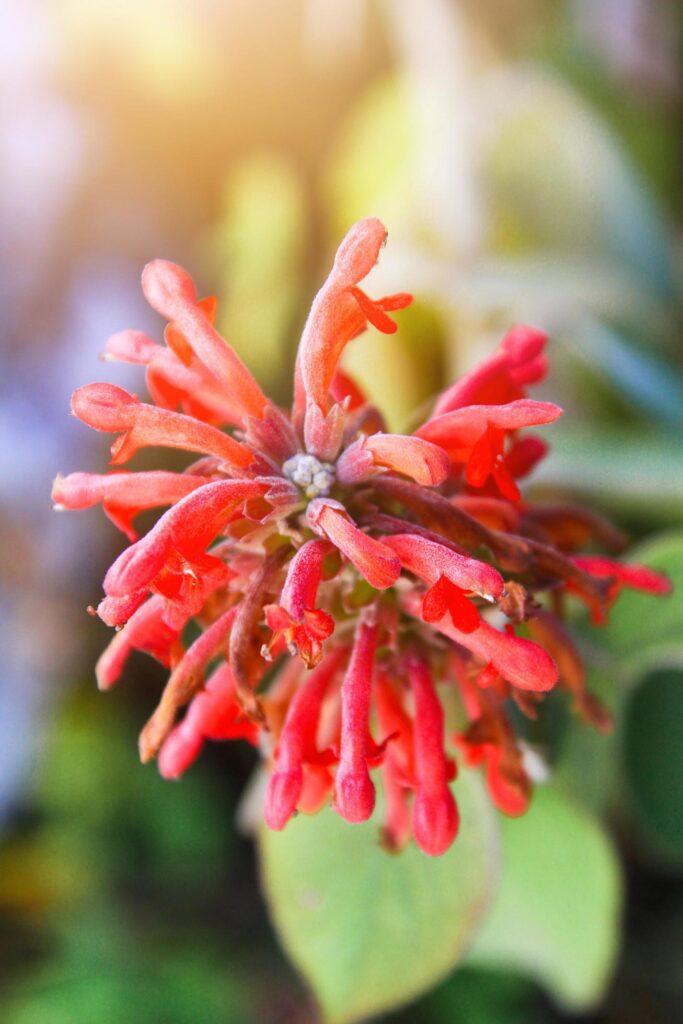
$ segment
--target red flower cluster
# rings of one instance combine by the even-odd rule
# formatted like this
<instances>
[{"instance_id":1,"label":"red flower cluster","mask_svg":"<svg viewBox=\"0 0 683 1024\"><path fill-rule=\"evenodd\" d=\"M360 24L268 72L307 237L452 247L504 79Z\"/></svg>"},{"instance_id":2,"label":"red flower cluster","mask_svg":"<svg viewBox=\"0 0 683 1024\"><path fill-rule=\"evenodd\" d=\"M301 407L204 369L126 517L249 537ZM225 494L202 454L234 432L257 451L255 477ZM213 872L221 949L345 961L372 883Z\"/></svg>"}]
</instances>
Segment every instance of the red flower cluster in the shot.
<instances>
[{"instance_id":1,"label":"red flower cluster","mask_svg":"<svg viewBox=\"0 0 683 1024\"><path fill-rule=\"evenodd\" d=\"M431 417L409 437L385 433L382 417L338 366L344 346L371 324L387 334L397 330L390 313L411 303L407 293L372 299L358 287L376 262L386 233L378 219L354 225L338 251L331 274L316 297L300 343L291 416L274 406L213 324L215 300L197 300L192 280L179 266L158 259L144 269L141 286L150 305L168 321L162 346L137 331L124 331L107 342L106 357L145 365L152 405L109 383L87 385L73 394L72 412L92 428L119 435L111 450L114 466L148 445L180 449L200 456L184 472L76 473L56 480L52 497L59 508L79 509L98 503L132 542L106 573L98 615L118 632L96 666L101 689L115 684L132 649L147 652L172 671L158 706L140 736L142 761L158 755L162 775L176 778L196 758L205 740L243 738L263 749L272 765L264 813L268 825L281 830L295 811L314 812L328 800L349 823L369 819L376 800L371 770L380 771L385 795L384 843L400 849L412 835L426 854L443 854L458 833L458 813L450 785L457 769L444 744L448 738L468 765L483 765L492 801L508 815L524 812L531 795L528 757L508 718L510 699L531 717L539 700L558 684L571 692L578 711L599 729L608 726L608 713L585 690L582 663L559 617L568 592L585 601L596 618L603 617L622 585L665 594L669 583L650 570L579 552L597 542L618 550L622 538L601 518L579 507L531 506L520 497L518 482L545 453L545 444L521 430L550 423L562 414L556 405L527 398L526 389L546 375L545 335L527 326L509 331L495 354L439 397ZM138 540L132 522L141 510L169 507L145 536ZM454 736L445 736L444 701L460 707L460 724ZM186 628L192 619L200 637L185 647Z\"/></svg>"}]
</instances>

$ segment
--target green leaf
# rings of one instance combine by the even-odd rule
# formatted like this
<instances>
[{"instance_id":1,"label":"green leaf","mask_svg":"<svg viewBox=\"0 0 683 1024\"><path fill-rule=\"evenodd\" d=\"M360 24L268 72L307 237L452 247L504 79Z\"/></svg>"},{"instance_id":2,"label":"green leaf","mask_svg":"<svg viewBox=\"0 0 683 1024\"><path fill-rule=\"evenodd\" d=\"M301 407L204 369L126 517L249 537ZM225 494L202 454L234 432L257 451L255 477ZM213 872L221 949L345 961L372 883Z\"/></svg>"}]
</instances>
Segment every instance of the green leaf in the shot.
<instances>
[{"instance_id":1,"label":"green leaf","mask_svg":"<svg viewBox=\"0 0 683 1024\"><path fill-rule=\"evenodd\" d=\"M623 739L623 756L625 780L628 786L631 806L637 823L649 842L664 859L680 862L683 857L683 667L657 670L649 674L635 691L628 706Z\"/></svg>"},{"instance_id":2,"label":"green leaf","mask_svg":"<svg viewBox=\"0 0 683 1024\"><path fill-rule=\"evenodd\" d=\"M621 889L618 863L608 840L597 820L559 791L550 787L538 787L530 811L520 819L506 819L503 825L503 876L497 899L476 940L468 964L515 971L539 981L559 1005L571 1011L586 1011L599 1000L610 978L617 948Z\"/></svg>"},{"instance_id":3,"label":"green leaf","mask_svg":"<svg viewBox=\"0 0 683 1024\"><path fill-rule=\"evenodd\" d=\"M315 817L298 817L280 834L263 829L259 838L263 881L273 920L285 950L314 990L328 1024L351 1024L410 1001L441 979L457 964L480 924L497 878L496 822L478 776L464 770L454 786L461 814L461 832L449 852L432 860L412 845L398 856L389 855L378 846L378 817L363 825L348 825L328 808Z\"/></svg>"}]
</instances>

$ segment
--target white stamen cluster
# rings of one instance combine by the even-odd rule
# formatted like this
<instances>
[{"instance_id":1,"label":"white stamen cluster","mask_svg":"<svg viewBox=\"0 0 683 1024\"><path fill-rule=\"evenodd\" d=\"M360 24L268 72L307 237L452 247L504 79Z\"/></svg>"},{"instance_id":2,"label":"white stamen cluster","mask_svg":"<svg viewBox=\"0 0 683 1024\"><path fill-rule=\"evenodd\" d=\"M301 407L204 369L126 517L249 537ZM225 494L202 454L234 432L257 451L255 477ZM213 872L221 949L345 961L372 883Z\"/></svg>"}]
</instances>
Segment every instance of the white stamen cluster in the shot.
<instances>
[{"instance_id":1,"label":"white stamen cluster","mask_svg":"<svg viewBox=\"0 0 683 1024\"><path fill-rule=\"evenodd\" d=\"M283 472L285 476L300 488L308 499L328 496L335 480L334 467L329 463L321 462L313 455L302 453L298 453L286 461L283 466Z\"/></svg>"}]
</instances>

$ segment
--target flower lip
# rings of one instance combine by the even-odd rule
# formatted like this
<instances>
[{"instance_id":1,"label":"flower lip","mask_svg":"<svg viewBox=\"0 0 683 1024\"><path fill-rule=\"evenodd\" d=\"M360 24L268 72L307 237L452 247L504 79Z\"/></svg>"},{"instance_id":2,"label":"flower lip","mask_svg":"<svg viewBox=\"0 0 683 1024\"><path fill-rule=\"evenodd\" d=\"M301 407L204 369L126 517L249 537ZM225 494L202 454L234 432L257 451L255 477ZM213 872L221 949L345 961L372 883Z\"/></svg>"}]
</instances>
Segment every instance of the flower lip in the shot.
<instances>
[{"instance_id":1,"label":"flower lip","mask_svg":"<svg viewBox=\"0 0 683 1024\"><path fill-rule=\"evenodd\" d=\"M298 486L309 500L320 497L328 496L335 481L335 471L332 464L321 461L313 455L298 452L283 464L283 472L286 478Z\"/></svg>"}]
</instances>

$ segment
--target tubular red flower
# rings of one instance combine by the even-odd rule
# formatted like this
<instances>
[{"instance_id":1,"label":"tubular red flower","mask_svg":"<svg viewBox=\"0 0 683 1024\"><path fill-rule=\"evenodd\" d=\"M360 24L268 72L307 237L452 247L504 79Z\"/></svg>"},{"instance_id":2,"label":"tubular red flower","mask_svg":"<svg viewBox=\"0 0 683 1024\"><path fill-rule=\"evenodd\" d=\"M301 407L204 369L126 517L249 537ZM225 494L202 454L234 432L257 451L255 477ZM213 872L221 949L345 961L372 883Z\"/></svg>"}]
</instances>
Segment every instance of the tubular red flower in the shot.
<instances>
[{"instance_id":1,"label":"tubular red flower","mask_svg":"<svg viewBox=\"0 0 683 1024\"><path fill-rule=\"evenodd\" d=\"M206 740L244 739L255 745L258 738L258 728L243 716L241 708L235 697L235 684L228 665L224 662L213 672L203 688L192 700L183 721L171 731L162 744L158 760L160 774L167 779L179 778L197 758Z\"/></svg>"},{"instance_id":2,"label":"tubular red flower","mask_svg":"<svg viewBox=\"0 0 683 1024\"><path fill-rule=\"evenodd\" d=\"M590 594L579 581L569 581L568 589L582 598L590 609L593 622L598 625L606 622L607 612L618 596L621 590L625 587L660 596L667 596L671 591L671 583L664 575L644 566L623 564L609 558L594 556L577 556L572 559L573 564L590 576L609 581L609 585L604 598Z\"/></svg>"},{"instance_id":3,"label":"tubular red flower","mask_svg":"<svg viewBox=\"0 0 683 1024\"><path fill-rule=\"evenodd\" d=\"M500 573L487 563L459 554L446 546L414 533L405 533L383 538L383 543L395 551L399 558L402 566L430 584L435 584L443 575L462 590L475 592L489 601L500 597L504 588L504 582Z\"/></svg>"},{"instance_id":4,"label":"tubular red flower","mask_svg":"<svg viewBox=\"0 0 683 1024\"><path fill-rule=\"evenodd\" d=\"M162 598L155 595L145 602L116 634L98 660L95 670L98 687L102 691L110 688L119 680L129 655L135 649L149 654L167 668L178 661L182 651L180 640L180 630L172 628L164 621L164 602Z\"/></svg>"},{"instance_id":5,"label":"tubular red flower","mask_svg":"<svg viewBox=\"0 0 683 1024\"><path fill-rule=\"evenodd\" d=\"M614 577L619 587L623 586L646 593L661 595L668 595L672 589L670 580L664 575L645 566L620 563L609 558L593 556L578 556L573 558L573 562L580 568L592 575L604 578Z\"/></svg>"},{"instance_id":6,"label":"tubular red flower","mask_svg":"<svg viewBox=\"0 0 683 1024\"><path fill-rule=\"evenodd\" d=\"M213 327L205 312L197 302L194 285L189 275L179 266L164 260L154 260L145 266L142 276L142 286L145 297L154 310L173 323L182 334L198 357L226 388L231 400L240 411L243 418L251 416L261 418L269 402L253 377L232 349Z\"/></svg>"},{"instance_id":7,"label":"tubular red flower","mask_svg":"<svg viewBox=\"0 0 683 1024\"><path fill-rule=\"evenodd\" d=\"M545 691L552 689L557 682L558 674L557 667L551 656L538 644L520 637L500 632L482 620L478 628L472 632L466 633L456 628L446 616L433 624L436 629L478 657L487 665L493 665L497 673L511 684L524 690ZM419 615L420 601L418 594L408 593L401 600L408 614Z\"/></svg>"},{"instance_id":8,"label":"tubular red flower","mask_svg":"<svg viewBox=\"0 0 683 1024\"><path fill-rule=\"evenodd\" d=\"M99 687L115 685L132 650L147 652L170 670L167 686L139 741L143 761L159 754L159 771L168 778L182 774L208 739L247 738L273 764L264 807L268 825L281 829L296 810L313 814L331 798L341 816L355 823L370 817L376 797L369 770L379 766L386 796L382 843L398 852L414 833L417 844L429 855L443 854L457 833L457 809L448 784L455 770L446 747L439 683L447 681L469 724L455 739L465 763L482 766L491 799L505 814L520 814L532 798L528 751L516 736L507 704L534 718L540 701L559 681L584 719L603 730L610 715L586 689L582 659L559 621L566 593L578 594L601 619L625 585L663 596L669 582L651 570L581 553L587 546L621 552L624 538L594 512L574 506L537 506L521 497L518 483L547 451L544 442L519 431L558 419L559 407L527 398L526 389L546 375L545 336L535 328L513 327L494 354L441 396L430 419L412 436L387 434L382 416L338 366L345 345L369 325L391 334L397 326L389 314L411 302L406 292L373 300L358 286L375 264L387 232L374 217L356 224L343 241L305 326L296 363L294 404L289 415L269 401L245 366L213 327L216 299L197 299L190 275L170 262L155 260L143 272L143 292L166 321L163 345L134 330L110 337L104 356L144 366L152 405L111 384L94 384L75 391L72 411L93 428L120 434L111 451L116 464L145 446L156 445L199 454L183 472L74 474L56 479L52 495L57 507L80 508L98 504L134 543L108 569L98 613L107 624L122 627L96 665ZM132 527L138 511L169 507L139 541ZM375 711L382 741L376 744L369 728ZM186 629L197 637L185 653L182 641ZM238 427L236 437L218 428Z\"/></svg>"},{"instance_id":9,"label":"tubular red flower","mask_svg":"<svg viewBox=\"0 0 683 1024\"><path fill-rule=\"evenodd\" d=\"M527 473L544 453L545 448L534 439L515 441L509 452L505 454L506 437L524 427L553 422L563 413L557 405L525 399L519 399L503 405L469 406L445 413L430 420L417 431L418 435L444 447L454 465L463 464L465 468L465 480L471 487L482 488L490 478L503 497L513 502L519 501L520 495L514 477Z\"/></svg>"},{"instance_id":10,"label":"tubular red flower","mask_svg":"<svg viewBox=\"0 0 683 1024\"><path fill-rule=\"evenodd\" d=\"M374 660L378 637L378 628L372 622L371 614L363 613L357 626L351 658L341 689L341 731L340 760L335 783L335 808L344 819L353 823L365 821L371 816L375 802L375 789L368 772L368 759L373 751L369 730L370 706Z\"/></svg>"},{"instance_id":11,"label":"tubular red flower","mask_svg":"<svg viewBox=\"0 0 683 1024\"><path fill-rule=\"evenodd\" d=\"M143 403L123 389L111 384L102 383L87 385L76 390L72 398L72 410L75 416L95 429L108 432L123 432L111 448L113 465L128 461L141 447L160 446L180 449L218 457L233 470L243 471L256 462L255 456L248 448L221 431L192 417Z\"/></svg>"},{"instance_id":12,"label":"tubular red flower","mask_svg":"<svg viewBox=\"0 0 683 1024\"><path fill-rule=\"evenodd\" d=\"M416 431L416 435L448 449L451 457L460 461L467 461L460 454L461 450L468 454L489 428L506 432L519 430L526 427L552 423L562 415L562 409L553 403L536 401L528 399L520 399L503 405L475 405L457 409L431 419Z\"/></svg>"},{"instance_id":13,"label":"tubular red flower","mask_svg":"<svg viewBox=\"0 0 683 1024\"><path fill-rule=\"evenodd\" d=\"M439 856L452 844L458 831L459 817L455 801L448 785L452 770L444 753L444 717L441 704L435 692L427 663L418 655L411 653L407 659L407 667L415 704L415 721L414 725L416 790L412 819L413 835L419 847L430 856Z\"/></svg>"},{"instance_id":14,"label":"tubular red flower","mask_svg":"<svg viewBox=\"0 0 683 1024\"><path fill-rule=\"evenodd\" d=\"M265 612L267 624L274 632L274 642L281 634L293 654L299 653L309 669L314 667L322 657L322 644L334 631L334 621L329 614L315 607L316 596L323 572L323 560L329 546L323 541L312 540L303 545L289 563L286 580L282 589L280 605L266 605Z\"/></svg>"},{"instance_id":15,"label":"tubular red flower","mask_svg":"<svg viewBox=\"0 0 683 1024\"><path fill-rule=\"evenodd\" d=\"M524 397L523 385L535 384L545 377L548 367L544 351L547 341L547 334L533 327L527 326L516 326L509 331L494 354L463 377L441 395L435 406L433 416L439 416L465 406L487 404L504 404Z\"/></svg>"},{"instance_id":16,"label":"tubular red flower","mask_svg":"<svg viewBox=\"0 0 683 1024\"><path fill-rule=\"evenodd\" d=\"M268 486L256 481L215 481L189 494L165 513L149 533L121 554L108 571L104 581L105 598L98 607L99 616L109 625L122 625L142 602L150 589L155 589L170 601L179 603L181 612L187 617L200 610L217 574L225 583L230 576L225 563L205 553L208 545L217 535L237 506L249 499L263 494Z\"/></svg>"},{"instance_id":17,"label":"tubular red flower","mask_svg":"<svg viewBox=\"0 0 683 1024\"><path fill-rule=\"evenodd\" d=\"M57 509L83 509L101 503L105 513L115 525L134 542L138 536L132 525L133 520L141 511L174 504L189 493L207 482L205 477L161 471L131 473L123 472L103 475L87 473L72 473L65 477L58 476L53 484L52 499Z\"/></svg>"},{"instance_id":18,"label":"tubular red flower","mask_svg":"<svg viewBox=\"0 0 683 1024\"><path fill-rule=\"evenodd\" d=\"M316 740L322 704L331 683L337 674L342 663L344 652L341 647L329 653L324 660L306 679L296 692L290 704L286 719L276 747L274 768L267 786L265 802L265 820L269 827L278 830L282 829L294 812L301 797L304 784L304 762L311 764L322 763L330 758L318 750Z\"/></svg>"},{"instance_id":19,"label":"tubular red flower","mask_svg":"<svg viewBox=\"0 0 683 1024\"><path fill-rule=\"evenodd\" d=\"M393 333L397 327L385 311L403 308L413 300L407 293L372 301L356 286L370 271L377 261L381 247L386 237L386 230L377 218L368 218L353 226L339 247L331 273L314 300L300 343L297 368L297 389L296 402L307 419L308 450L322 458L328 454L320 449L308 422L317 409L323 416L329 411L329 393L344 346L363 329L368 321L383 332Z\"/></svg>"},{"instance_id":20,"label":"tubular red flower","mask_svg":"<svg viewBox=\"0 0 683 1024\"><path fill-rule=\"evenodd\" d=\"M140 758L144 764L155 756L171 730L178 712L202 686L204 679L204 672L210 660L225 648L237 613L237 608L231 608L220 616L191 646L177 664L167 683L158 706L142 731L139 742Z\"/></svg>"},{"instance_id":21,"label":"tubular red flower","mask_svg":"<svg viewBox=\"0 0 683 1024\"><path fill-rule=\"evenodd\" d=\"M465 763L471 767L485 764L486 782L490 796L496 807L508 816L516 817L524 813L529 805L531 794L531 782L525 769L523 754L515 739L514 733L499 697L494 693L482 690L467 680L455 664L455 676L463 697L466 712L471 724L465 732L456 736L456 741L463 752Z\"/></svg>"},{"instance_id":22,"label":"tubular red flower","mask_svg":"<svg viewBox=\"0 0 683 1024\"><path fill-rule=\"evenodd\" d=\"M411 832L411 816L408 804L409 790L405 783L403 775L391 748L388 748L382 764L382 781L385 799L385 809L384 822L381 833L382 843L387 850L392 853L398 853L409 843Z\"/></svg>"},{"instance_id":23,"label":"tubular red flower","mask_svg":"<svg viewBox=\"0 0 683 1024\"><path fill-rule=\"evenodd\" d=\"M384 544L370 537L355 526L342 505L329 499L317 499L309 503L307 517L311 527L331 541L355 566L370 585L380 590L386 589L394 583L400 574L400 562L394 553Z\"/></svg>"},{"instance_id":24,"label":"tubular red flower","mask_svg":"<svg viewBox=\"0 0 683 1024\"><path fill-rule=\"evenodd\" d=\"M179 408L183 413L214 424L240 426L243 417L239 407L225 394L225 388L193 354L188 363L183 361L170 349L155 342L139 331L124 330L110 337L106 343L103 358L107 361L120 361L147 366L146 383L153 401L160 407L175 410Z\"/></svg>"},{"instance_id":25,"label":"tubular red flower","mask_svg":"<svg viewBox=\"0 0 683 1024\"><path fill-rule=\"evenodd\" d=\"M368 437L364 437L347 448L337 462L337 476L340 481L347 484L357 483L372 476L380 469L388 469L408 476L423 486L433 486L443 483L449 475L450 467L448 456L440 447L420 438L380 433L376 433Z\"/></svg>"},{"instance_id":26,"label":"tubular red flower","mask_svg":"<svg viewBox=\"0 0 683 1024\"><path fill-rule=\"evenodd\" d=\"M375 705L380 728L387 744L387 751L392 757L404 780L404 784L413 786L415 777L413 731L412 722L397 692L397 686L392 682L384 671L378 671L375 692Z\"/></svg>"}]
</instances>

